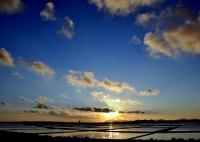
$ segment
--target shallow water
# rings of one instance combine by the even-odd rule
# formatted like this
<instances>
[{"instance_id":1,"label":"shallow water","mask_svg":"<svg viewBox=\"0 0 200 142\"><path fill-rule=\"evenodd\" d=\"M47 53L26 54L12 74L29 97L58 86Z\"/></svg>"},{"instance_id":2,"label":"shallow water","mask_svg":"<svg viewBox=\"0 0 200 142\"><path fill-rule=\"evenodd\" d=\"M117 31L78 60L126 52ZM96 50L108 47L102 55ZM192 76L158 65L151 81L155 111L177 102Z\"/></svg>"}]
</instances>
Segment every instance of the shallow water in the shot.
<instances>
[{"instance_id":1,"label":"shallow water","mask_svg":"<svg viewBox=\"0 0 200 142\"><path fill-rule=\"evenodd\" d=\"M159 140L171 140L171 138L182 138L186 140L190 139L188 138L200 139L200 127L199 123L189 123L183 124L185 123L174 124L166 123L168 124L162 123L155 123L149 124L145 123L139 124L103 124L99 125L87 124L62 124L62 125L58 123L53 124L41 123L37 126L18 124L20 123L0 123L0 130L4 130L9 131L27 133L36 133L42 135L46 135L54 137L58 136L63 137L81 137L83 138L88 137L94 139L138 139L147 140L151 138ZM161 130L165 130L168 128L172 128L177 126L178 128L173 129L165 132L166 131L158 132Z\"/></svg>"}]
</instances>

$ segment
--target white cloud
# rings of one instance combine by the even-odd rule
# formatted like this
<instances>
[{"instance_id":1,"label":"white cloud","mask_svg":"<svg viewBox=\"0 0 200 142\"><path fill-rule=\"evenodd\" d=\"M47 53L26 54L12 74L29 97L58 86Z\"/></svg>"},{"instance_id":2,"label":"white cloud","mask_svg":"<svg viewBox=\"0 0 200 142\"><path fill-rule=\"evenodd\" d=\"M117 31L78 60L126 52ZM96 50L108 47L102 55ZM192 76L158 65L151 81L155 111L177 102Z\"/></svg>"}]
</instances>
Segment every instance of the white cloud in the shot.
<instances>
[{"instance_id":1,"label":"white cloud","mask_svg":"<svg viewBox=\"0 0 200 142\"><path fill-rule=\"evenodd\" d=\"M157 17L155 14L155 12L153 12L151 13L138 14L136 18L136 22L135 23L139 25L146 26L146 25L150 20L158 18Z\"/></svg>"},{"instance_id":2,"label":"white cloud","mask_svg":"<svg viewBox=\"0 0 200 142\"><path fill-rule=\"evenodd\" d=\"M73 31L74 25L73 21L69 18L66 16L63 20L61 30L57 31L57 33L65 36L70 39L74 36L75 32Z\"/></svg>"},{"instance_id":3,"label":"white cloud","mask_svg":"<svg viewBox=\"0 0 200 142\"><path fill-rule=\"evenodd\" d=\"M79 86L88 87L94 87L95 85L96 79L95 81L94 76L92 72L84 72L83 75L80 71L76 71L70 70L69 71L70 74L66 76L65 77L71 85Z\"/></svg>"},{"instance_id":4,"label":"white cloud","mask_svg":"<svg viewBox=\"0 0 200 142\"><path fill-rule=\"evenodd\" d=\"M97 97L99 95L103 95L103 92L98 92L94 91L90 93L92 94L91 95L95 97Z\"/></svg>"},{"instance_id":5,"label":"white cloud","mask_svg":"<svg viewBox=\"0 0 200 142\"><path fill-rule=\"evenodd\" d=\"M113 15L116 15L125 16L131 13L135 12L136 9L146 6L154 6L156 4L164 2L164 0L88 0L89 4L95 4L99 10L103 9L103 10L108 12Z\"/></svg>"},{"instance_id":6,"label":"white cloud","mask_svg":"<svg viewBox=\"0 0 200 142\"><path fill-rule=\"evenodd\" d=\"M23 12L24 4L21 0L0 0L0 13L2 13L6 12L8 14L12 14L20 12Z\"/></svg>"},{"instance_id":7,"label":"white cloud","mask_svg":"<svg viewBox=\"0 0 200 142\"><path fill-rule=\"evenodd\" d=\"M98 82L97 87L102 87L111 91L116 91L114 92L120 93L125 89L132 90L130 91L135 91L135 88L132 86L126 83L114 82L111 81L106 78L101 82Z\"/></svg>"},{"instance_id":8,"label":"white cloud","mask_svg":"<svg viewBox=\"0 0 200 142\"><path fill-rule=\"evenodd\" d=\"M68 96L62 93L59 95L64 98L68 99Z\"/></svg>"},{"instance_id":9,"label":"white cloud","mask_svg":"<svg viewBox=\"0 0 200 142\"><path fill-rule=\"evenodd\" d=\"M25 77L21 74L17 72L15 72L11 74L20 78L24 78Z\"/></svg>"},{"instance_id":10,"label":"white cloud","mask_svg":"<svg viewBox=\"0 0 200 142\"><path fill-rule=\"evenodd\" d=\"M42 20L56 20L57 19L54 14L55 10L54 9L54 4L52 2L48 2L45 7L43 11L40 12L40 16L44 19Z\"/></svg>"},{"instance_id":11,"label":"white cloud","mask_svg":"<svg viewBox=\"0 0 200 142\"><path fill-rule=\"evenodd\" d=\"M0 63L4 65L14 67L13 60L10 53L8 52L3 48L1 48L0 51Z\"/></svg>"},{"instance_id":12,"label":"white cloud","mask_svg":"<svg viewBox=\"0 0 200 142\"><path fill-rule=\"evenodd\" d=\"M26 97L20 96L19 95L19 99L20 99L25 102L30 102L30 100L25 98Z\"/></svg>"},{"instance_id":13,"label":"white cloud","mask_svg":"<svg viewBox=\"0 0 200 142\"><path fill-rule=\"evenodd\" d=\"M1 104L5 106L9 106L10 105L6 102L1 102Z\"/></svg>"},{"instance_id":14,"label":"white cloud","mask_svg":"<svg viewBox=\"0 0 200 142\"><path fill-rule=\"evenodd\" d=\"M148 89L144 91L140 91L140 95L143 96L157 95L160 91L157 89L153 90L155 89Z\"/></svg>"},{"instance_id":15,"label":"white cloud","mask_svg":"<svg viewBox=\"0 0 200 142\"><path fill-rule=\"evenodd\" d=\"M135 43L136 44L141 44L141 43L140 39L136 36L133 36L131 40L131 42Z\"/></svg>"},{"instance_id":16,"label":"white cloud","mask_svg":"<svg viewBox=\"0 0 200 142\"><path fill-rule=\"evenodd\" d=\"M48 66L49 65L43 63L39 61L29 62L23 59L24 58L19 58L22 63L28 67L28 68L36 73L37 73L43 76L49 75L53 75L54 74L54 70Z\"/></svg>"}]
</instances>

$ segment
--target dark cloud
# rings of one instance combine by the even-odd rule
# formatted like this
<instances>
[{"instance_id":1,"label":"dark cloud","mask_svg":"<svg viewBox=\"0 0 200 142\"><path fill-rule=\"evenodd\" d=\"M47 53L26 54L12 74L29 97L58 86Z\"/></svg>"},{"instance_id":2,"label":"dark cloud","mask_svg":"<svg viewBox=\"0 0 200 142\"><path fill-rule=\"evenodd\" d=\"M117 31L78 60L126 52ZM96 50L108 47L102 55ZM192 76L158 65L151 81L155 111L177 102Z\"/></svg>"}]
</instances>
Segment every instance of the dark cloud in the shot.
<instances>
[{"instance_id":1,"label":"dark cloud","mask_svg":"<svg viewBox=\"0 0 200 142\"><path fill-rule=\"evenodd\" d=\"M115 112L115 111L109 108L103 107L104 108L91 107L93 108L89 107L75 107L71 108L74 110L83 111L98 112L105 112L103 113Z\"/></svg>"},{"instance_id":2,"label":"dark cloud","mask_svg":"<svg viewBox=\"0 0 200 142\"><path fill-rule=\"evenodd\" d=\"M1 102L1 104L5 106L9 106L10 105L6 102Z\"/></svg>"},{"instance_id":3,"label":"dark cloud","mask_svg":"<svg viewBox=\"0 0 200 142\"><path fill-rule=\"evenodd\" d=\"M56 107L54 106L48 106L44 104L40 103L36 101L36 106L34 106L34 108L45 109L56 109Z\"/></svg>"},{"instance_id":4,"label":"dark cloud","mask_svg":"<svg viewBox=\"0 0 200 142\"><path fill-rule=\"evenodd\" d=\"M139 111L135 110L137 111L118 111L118 113L130 113L128 114L132 113L141 114L139 113L144 114L146 113L144 112Z\"/></svg>"}]
</instances>

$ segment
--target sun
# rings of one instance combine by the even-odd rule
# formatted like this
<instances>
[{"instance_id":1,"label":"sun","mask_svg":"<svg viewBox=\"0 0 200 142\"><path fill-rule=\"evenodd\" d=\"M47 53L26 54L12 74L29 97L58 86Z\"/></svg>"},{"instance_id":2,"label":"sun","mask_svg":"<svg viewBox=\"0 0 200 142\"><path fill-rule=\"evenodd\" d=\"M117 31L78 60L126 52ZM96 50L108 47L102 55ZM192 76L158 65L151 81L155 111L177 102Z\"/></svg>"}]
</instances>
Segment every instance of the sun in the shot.
<instances>
[{"instance_id":1,"label":"sun","mask_svg":"<svg viewBox=\"0 0 200 142\"><path fill-rule=\"evenodd\" d=\"M106 113L104 114L106 118L110 118L117 117L119 115L117 110L116 112L112 112Z\"/></svg>"}]
</instances>

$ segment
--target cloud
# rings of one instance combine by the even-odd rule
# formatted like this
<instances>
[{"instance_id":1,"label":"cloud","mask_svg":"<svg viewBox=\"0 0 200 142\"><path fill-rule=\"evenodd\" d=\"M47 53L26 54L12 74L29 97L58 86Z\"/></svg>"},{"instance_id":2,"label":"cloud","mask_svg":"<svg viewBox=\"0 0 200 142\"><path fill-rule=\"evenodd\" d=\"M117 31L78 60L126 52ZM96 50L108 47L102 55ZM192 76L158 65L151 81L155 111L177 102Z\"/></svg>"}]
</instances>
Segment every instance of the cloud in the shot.
<instances>
[{"instance_id":1,"label":"cloud","mask_svg":"<svg viewBox=\"0 0 200 142\"><path fill-rule=\"evenodd\" d=\"M116 112L114 110L106 107L101 108L93 107L74 107L71 109L75 110L82 111L97 112L103 112L103 113Z\"/></svg>"},{"instance_id":2,"label":"cloud","mask_svg":"<svg viewBox=\"0 0 200 142\"><path fill-rule=\"evenodd\" d=\"M40 97L35 101L38 103L49 102L53 102L53 100L49 98L41 97Z\"/></svg>"},{"instance_id":3,"label":"cloud","mask_svg":"<svg viewBox=\"0 0 200 142\"><path fill-rule=\"evenodd\" d=\"M25 102L30 102L30 100L25 98L26 97L20 96L19 95L19 99Z\"/></svg>"},{"instance_id":4,"label":"cloud","mask_svg":"<svg viewBox=\"0 0 200 142\"><path fill-rule=\"evenodd\" d=\"M91 95L95 97L97 97L99 95L103 95L103 92L98 92L94 91L90 93L92 94Z\"/></svg>"},{"instance_id":5,"label":"cloud","mask_svg":"<svg viewBox=\"0 0 200 142\"><path fill-rule=\"evenodd\" d=\"M36 102L36 106L34 106L34 108L45 109L52 109L52 110L56 109L56 106L48 106L44 104Z\"/></svg>"},{"instance_id":6,"label":"cloud","mask_svg":"<svg viewBox=\"0 0 200 142\"><path fill-rule=\"evenodd\" d=\"M43 76L49 75L53 75L54 74L54 70L48 66L49 65L43 63L39 61L29 62L20 57L19 56L19 60L25 65L27 66L25 67L28 67L31 71L35 71L34 72Z\"/></svg>"},{"instance_id":7,"label":"cloud","mask_svg":"<svg viewBox=\"0 0 200 142\"><path fill-rule=\"evenodd\" d=\"M191 11L181 3L178 3L175 8L169 7L165 10L162 11L157 17L157 24L155 28L156 32L155 33L151 32L147 33L146 34L144 38L144 43L147 47L146 50L152 58L162 58L162 56L165 56L175 58L180 57L181 53L185 53L200 54L200 36L198 31L200 30L200 24L199 15L194 12Z\"/></svg>"},{"instance_id":8,"label":"cloud","mask_svg":"<svg viewBox=\"0 0 200 142\"><path fill-rule=\"evenodd\" d=\"M15 73L12 73L12 75L17 76L19 78L23 78L25 77L21 74L17 72L13 72Z\"/></svg>"},{"instance_id":9,"label":"cloud","mask_svg":"<svg viewBox=\"0 0 200 142\"><path fill-rule=\"evenodd\" d=\"M68 112L64 111L60 111L59 113L55 111L50 111L46 114L49 115L50 115L58 117L63 117L67 118L71 116L70 115Z\"/></svg>"},{"instance_id":10,"label":"cloud","mask_svg":"<svg viewBox=\"0 0 200 142\"><path fill-rule=\"evenodd\" d=\"M14 67L13 60L10 53L8 52L3 48L1 48L0 51L0 63L4 65Z\"/></svg>"},{"instance_id":11,"label":"cloud","mask_svg":"<svg viewBox=\"0 0 200 142\"><path fill-rule=\"evenodd\" d=\"M148 53L149 51L150 56L154 58L160 58L162 54L163 55L176 58L181 52L192 53L200 54L200 36L198 31L200 30L200 21L196 21L198 22L190 23L186 24L182 26L180 26L176 28L164 31L161 33L160 34L152 33L151 32L146 34L144 40L144 44L146 44L148 46L146 50Z\"/></svg>"},{"instance_id":12,"label":"cloud","mask_svg":"<svg viewBox=\"0 0 200 142\"><path fill-rule=\"evenodd\" d=\"M43 11L40 12L40 16L41 16L43 20L56 20L57 19L54 14L55 10L54 9L54 4L52 2L48 2L43 10Z\"/></svg>"},{"instance_id":13,"label":"cloud","mask_svg":"<svg viewBox=\"0 0 200 142\"><path fill-rule=\"evenodd\" d=\"M140 91L140 95L143 96L157 95L160 91L158 89L152 90L154 89L148 89L144 91Z\"/></svg>"},{"instance_id":14,"label":"cloud","mask_svg":"<svg viewBox=\"0 0 200 142\"><path fill-rule=\"evenodd\" d=\"M140 114L138 113L145 114L145 112L142 112L137 110L135 111L118 111L118 113L130 113L128 114L133 113Z\"/></svg>"},{"instance_id":15,"label":"cloud","mask_svg":"<svg viewBox=\"0 0 200 142\"><path fill-rule=\"evenodd\" d=\"M68 38L70 39L74 36L75 32L73 31L74 25L73 21L69 18L66 16L63 20L61 30L57 31L57 34L59 34L63 35Z\"/></svg>"},{"instance_id":16,"label":"cloud","mask_svg":"<svg viewBox=\"0 0 200 142\"><path fill-rule=\"evenodd\" d=\"M133 36L131 40L131 42L135 43L136 44L141 44L141 43L140 39L136 36Z\"/></svg>"},{"instance_id":17,"label":"cloud","mask_svg":"<svg viewBox=\"0 0 200 142\"><path fill-rule=\"evenodd\" d=\"M137 104L142 104L142 103L136 100L132 100L129 99L121 101L122 103L126 103Z\"/></svg>"},{"instance_id":18,"label":"cloud","mask_svg":"<svg viewBox=\"0 0 200 142\"><path fill-rule=\"evenodd\" d=\"M114 82L111 81L106 78L101 82L98 82L97 86L100 87L102 87L111 91L116 91L114 92L120 93L125 89L132 90L130 91L135 91L135 88L132 86L126 83Z\"/></svg>"},{"instance_id":19,"label":"cloud","mask_svg":"<svg viewBox=\"0 0 200 142\"><path fill-rule=\"evenodd\" d=\"M22 113L35 114L39 114L39 111L33 110L28 110L30 111L25 110L23 111L22 112Z\"/></svg>"},{"instance_id":20,"label":"cloud","mask_svg":"<svg viewBox=\"0 0 200 142\"><path fill-rule=\"evenodd\" d=\"M137 15L135 24L142 25L142 26L146 26L146 25L149 21L153 19L157 19L157 15L156 17L155 12L151 12L153 13L149 13L139 14Z\"/></svg>"},{"instance_id":21,"label":"cloud","mask_svg":"<svg viewBox=\"0 0 200 142\"><path fill-rule=\"evenodd\" d=\"M1 102L1 104L5 106L9 106L10 105L6 102Z\"/></svg>"},{"instance_id":22,"label":"cloud","mask_svg":"<svg viewBox=\"0 0 200 142\"><path fill-rule=\"evenodd\" d=\"M141 8L147 6L153 6L159 3L161 3L165 1L163 0L88 0L88 3L91 4L95 4L99 10L103 9L105 11L111 14L112 15L125 16L131 13L133 13L139 8Z\"/></svg>"},{"instance_id":23,"label":"cloud","mask_svg":"<svg viewBox=\"0 0 200 142\"><path fill-rule=\"evenodd\" d=\"M125 89L132 90L130 91L135 91L135 88L132 86L126 83L114 82L111 81L106 78L101 82L95 79L94 74L91 72L87 72L81 73L83 72L77 71L69 70L69 75L64 76L68 81L71 85L87 87L95 87L99 88L102 87L111 91L116 91L114 92L120 93ZM93 95L96 95L94 91Z\"/></svg>"},{"instance_id":24,"label":"cloud","mask_svg":"<svg viewBox=\"0 0 200 142\"><path fill-rule=\"evenodd\" d=\"M68 96L62 93L62 94L59 95L62 97L68 99Z\"/></svg>"},{"instance_id":25,"label":"cloud","mask_svg":"<svg viewBox=\"0 0 200 142\"><path fill-rule=\"evenodd\" d=\"M69 71L70 74L66 76L65 77L71 85L79 86L88 87L94 87L95 85L96 79L95 81L94 76L92 72L84 72L83 75L80 71L76 71L70 70Z\"/></svg>"},{"instance_id":26,"label":"cloud","mask_svg":"<svg viewBox=\"0 0 200 142\"><path fill-rule=\"evenodd\" d=\"M20 12L23 12L24 4L21 0L0 0L0 13L4 13L4 12L8 14L12 14Z\"/></svg>"}]
</instances>

